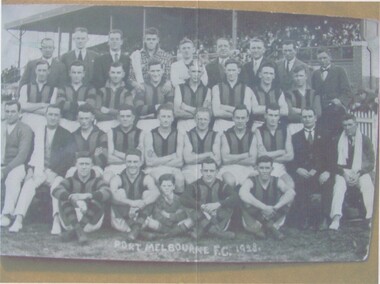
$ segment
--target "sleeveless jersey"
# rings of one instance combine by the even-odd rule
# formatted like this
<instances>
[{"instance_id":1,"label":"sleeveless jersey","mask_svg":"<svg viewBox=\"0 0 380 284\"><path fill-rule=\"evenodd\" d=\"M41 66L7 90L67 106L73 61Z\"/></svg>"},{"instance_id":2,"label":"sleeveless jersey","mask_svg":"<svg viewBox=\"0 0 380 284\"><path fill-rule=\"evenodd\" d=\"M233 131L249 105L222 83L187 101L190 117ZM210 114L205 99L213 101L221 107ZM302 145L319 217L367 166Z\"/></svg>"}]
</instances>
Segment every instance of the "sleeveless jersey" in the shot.
<instances>
[{"instance_id":1,"label":"sleeveless jersey","mask_svg":"<svg viewBox=\"0 0 380 284\"><path fill-rule=\"evenodd\" d=\"M267 151L274 151L278 150L285 149L286 140L287 136L287 131L286 127L281 127L279 126L276 130L274 135L272 135L268 128L267 128L265 124L263 126L259 127L259 130L262 138L263 144Z\"/></svg>"},{"instance_id":2,"label":"sleeveless jersey","mask_svg":"<svg viewBox=\"0 0 380 284\"><path fill-rule=\"evenodd\" d=\"M145 176L146 175L141 172L140 173L133 182L130 181L127 175L126 170L125 170L120 174L121 182L122 180L121 188L125 191L127 199L135 200L142 199L142 195L145 190L143 183Z\"/></svg>"},{"instance_id":3,"label":"sleeveless jersey","mask_svg":"<svg viewBox=\"0 0 380 284\"><path fill-rule=\"evenodd\" d=\"M212 131L214 130L209 130L203 139L199 136L197 132L195 127L188 132L187 132L190 142L193 148L194 153L199 154L207 152L211 152L213 151L213 147L217 133L218 132Z\"/></svg>"},{"instance_id":4,"label":"sleeveless jersey","mask_svg":"<svg viewBox=\"0 0 380 284\"><path fill-rule=\"evenodd\" d=\"M29 103L50 103L54 90L54 87L47 85L48 84L43 85L42 89L38 91L38 85L35 83L31 83L27 85L27 99Z\"/></svg>"},{"instance_id":5,"label":"sleeveless jersey","mask_svg":"<svg viewBox=\"0 0 380 284\"><path fill-rule=\"evenodd\" d=\"M124 104L133 105L133 97L131 93L124 87L120 87L114 91L110 88L108 87L104 87L99 90L99 94L101 99L101 106L114 109L119 109L120 106Z\"/></svg>"},{"instance_id":6,"label":"sleeveless jersey","mask_svg":"<svg viewBox=\"0 0 380 284\"><path fill-rule=\"evenodd\" d=\"M202 107L206 98L208 90L210 90L205 86L204 86L202 82L199 84L195 92L193 90L190 86L188 80L187 82L179 85L181 92L182 100L185 104L196 108L198 107Z\"/></svg>"},{"instance_id":7,"label":"sleeveless jersey","mask_svg":"<svg viewBox=\"0 0 380 284\"><path fill-rule=\"evenodd\" d=\"M232 89L228 82L223 82L219 83L219 90L220 100L221 104L235 107L239 105L244 104L244 99L245 95L246 85L242 83L238 82L236 84Z\"/></svg>"},{"instance_id":8,"label":"sleeveless jersey","mask_svg":"<svg viewBox=\"0 0 380 284\"><path fill-rule=\"evenodd\" d=\"M156 127L158 128L153 129L151 133L152 133L153 145L154 150L157 157L161 157L169 155L175 153L177 148L177 141L178 131L175 129L173 129L166 139L162 137L158 130L160 128Z\"/></svg>"},{"instance_id":9,"label":"sleeveless jersey","mask_svg":"<svg viewBox=\"0 0 380 284\"><path fill-rule=\"evenodd\" d=\"M280 198L282 194L278 187L278 178L274 177L270 177L270 181L268 186L267 189L264 189L259 180L258 176L254 176L256 177L249 177L253 184L253 187L250 191L253 196L257 199L265 204L270 206L274 206L278 201Z\"/></svg>"},{"instance_id":10,"label":"sleeveless jersey","mask_svg":"<svg viewBox=\"0 0 380 284\"><path fill-rule=\"evenodd\" d=\"M238 138L235 132L234 127L233 127L224 132L229 146L230 148L230 154L240 154L249 152L250 147L253 139L254 133L250 131L246 130L246 132L241 139Z\"/></svg>"},{"instance_id":11,"label":"sleeveless jersey","mask_svg":"<svg viewBox=\"0 0 380 284\"><path fill-rule=\"evenodd\" d=\"M142 130L134 126L131 130L126 133L121 130L121 126L120 125L112 129L113 133L113 137L114 147L116 150L124 153L131 149L135 149L139 146L139 141Z\"/></svg>"}]
</instances>

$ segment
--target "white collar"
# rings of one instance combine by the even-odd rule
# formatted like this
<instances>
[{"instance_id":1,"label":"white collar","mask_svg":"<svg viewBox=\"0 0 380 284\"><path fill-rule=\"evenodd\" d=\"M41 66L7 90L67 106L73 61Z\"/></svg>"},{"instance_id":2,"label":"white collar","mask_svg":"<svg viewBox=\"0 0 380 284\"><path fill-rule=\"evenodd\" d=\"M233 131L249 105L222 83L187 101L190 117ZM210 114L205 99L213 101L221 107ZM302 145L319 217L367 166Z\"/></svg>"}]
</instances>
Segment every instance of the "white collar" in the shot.
<instances>
[{"instance_id":1,"label":"white collar","mask_svg":"<svg viewBox=\"0 0 380 284\"><path fill-rule=\"evenodd\" d=\"M51 57L48 59L47 59L43 57L41 59L48 62L50 68L51 64L52 66L53 57Z\"/></svg>"},{"instance_id":2,"label":"white collar","mask_svg":"<svg viewBox=\"0 0 380 284\"><path fill-rule=\"evenodd\" d=\"M85 58L86 52L86 48L82 48L84 49L75 49L75 53L76 57L78 57L80 52L82 53L83 60Z\"/></svg>"}]
</instances>

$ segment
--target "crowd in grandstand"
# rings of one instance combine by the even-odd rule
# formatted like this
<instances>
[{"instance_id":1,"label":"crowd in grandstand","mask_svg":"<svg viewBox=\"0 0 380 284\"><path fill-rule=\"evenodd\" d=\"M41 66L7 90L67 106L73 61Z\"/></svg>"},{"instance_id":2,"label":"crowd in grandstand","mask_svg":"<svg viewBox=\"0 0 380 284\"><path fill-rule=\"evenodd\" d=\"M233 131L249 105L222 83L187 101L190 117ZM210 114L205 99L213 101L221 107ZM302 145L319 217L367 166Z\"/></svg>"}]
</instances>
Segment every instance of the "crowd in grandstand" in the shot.
<instances>
[{"instance_id":1,"label":"crowd in grandstand","mask_svg":"<svg viewBox=\"0 0 380 284\"><path fill-rule=\"evenodd\" d=\"M301 229L340 230L346 193L359 192L355 201L366 228L370 227L373 209L374 187L372 178L375 162L372 141L360 132L355 116L347 113L348 105L353 104L353 94L345 69L332 63L329 49L319 48L316 54L321 67L315 70L297 58L297 40L313 46L310 40L315 34L306 28L301 31L285 28L286 37L279 43L284 59L274 61L265 56L268 46L263 38L255 37L246 42L251 57L242 65L238 54L233 52L230 41L223 37L215 39L216 57L206 64L196 53L194 42L186 37L179 44L180 59L176 60L160 46L160 35L156 27L145 30L143 47L128 55L122 51L124 34L121 30L111 30L108 37L109 53L99 54L86 48L88 33L87 28L79 27L74 30L74 49L57 59L52 57L55 47L53 39L45 37L41 42L41 58L28 62L19 83L17 99L5 102L2 130L2 180L4 186L0 224L14 233L20 232L36 191L42 186L50 188L52 207L52 234L60 235L63 242L78 240L81 244L88 243L87 233L97 230L106 222L115 230L125 232L125 238L131 241L142 239L148 240L185 235L197 239L205 235L234 240L237 223L256 238L284 240L283 225ZM340 33L348 41L347 33L355 28L345 25L337 37L326 35L326 44L338 44ZM281 32L268 36L273 45ZM361 100L373 103L365 90Z\"/></svg>"}]
</instances>

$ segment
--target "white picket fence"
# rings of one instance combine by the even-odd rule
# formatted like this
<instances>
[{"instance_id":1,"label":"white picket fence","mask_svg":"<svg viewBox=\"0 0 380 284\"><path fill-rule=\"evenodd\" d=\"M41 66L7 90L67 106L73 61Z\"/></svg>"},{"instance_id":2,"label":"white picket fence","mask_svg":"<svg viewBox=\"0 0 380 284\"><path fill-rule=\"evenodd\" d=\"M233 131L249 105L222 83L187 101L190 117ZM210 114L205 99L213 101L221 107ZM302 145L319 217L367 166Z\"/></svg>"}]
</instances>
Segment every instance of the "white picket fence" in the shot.
<instances>
[{"instance_id":1,"label":"white picket fence","mask_svg":"<svg viewBox=\"0 0 380 284\"><path fill-rule=\"evenodd\" d=\"M378 129L378 114L374 111L365 111L367 112L359 111L350 111L351 114L354 114L357 119L358 124L361 132L362 133L370 138L373 144L375 153L377 153L377 149Z\"/></svg>"}]
</instances>

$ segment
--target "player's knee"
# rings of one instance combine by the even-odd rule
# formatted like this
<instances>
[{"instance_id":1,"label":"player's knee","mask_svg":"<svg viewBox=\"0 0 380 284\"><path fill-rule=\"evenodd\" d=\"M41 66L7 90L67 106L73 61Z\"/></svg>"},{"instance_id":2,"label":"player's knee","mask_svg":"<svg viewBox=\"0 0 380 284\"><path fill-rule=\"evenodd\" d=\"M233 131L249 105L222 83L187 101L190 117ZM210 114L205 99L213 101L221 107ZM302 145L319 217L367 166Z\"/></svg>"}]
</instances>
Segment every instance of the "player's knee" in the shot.
<instances>
[{"instance_id":1,"label":"player's knee","mask_svg":"<svg viewBox=\"0 0 380 284\"><path fill-rule=\"evenodd\" d=\"M234 176L230 173L228 172L226 172L222 174L222 178L225 183L234 188L235 186L236 188L236 180Z\"/></svg>"}]
</instances>

